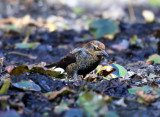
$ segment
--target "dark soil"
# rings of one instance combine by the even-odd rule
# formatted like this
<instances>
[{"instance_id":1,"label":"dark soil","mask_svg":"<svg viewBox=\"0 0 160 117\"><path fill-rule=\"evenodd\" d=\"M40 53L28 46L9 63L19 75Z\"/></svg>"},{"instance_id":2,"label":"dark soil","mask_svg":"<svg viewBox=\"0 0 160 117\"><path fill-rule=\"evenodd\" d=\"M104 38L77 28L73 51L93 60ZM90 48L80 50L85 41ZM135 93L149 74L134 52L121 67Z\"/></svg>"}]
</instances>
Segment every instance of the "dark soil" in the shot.
<instances>
[{"instance_id":1,"label":"dark soil","mask_svg":"<svg viewBox=\"0 0 160 117\"><path fill-rule=\"evenodd\" d=\"M154 103L160 103L160 97L153 103L149 105L142 104L137 101L137 96L129 94L128 89L137 86L146 86L144 85L152 86L153 82L160 88L160 77L152 81L142 82L145 77L137 75L139 70L141 70L141 75L148 75L151 73L158 75L160 74L160 65L146 65L145 62L148 57L156 53L160 53L160 41L156 34L160 28L160 22L150 23L137 23L131 24L128 22L123 24L123 19L119 25L120 30L113 40L111 40L104 38L99 39L99 41L103 42L107 48L106 50L109 54L108 62L109 61L115 62L125 67L129 71L133 71L137 73L128 79L115 78L111 80L107 80L100 78L95 81L88 82L84 80L77 82L72 80L64 79L53 78L45 74L33 73L24 73L19 76L15 75L10 77L13 83L18 82L22 80L31 80L42 88L40 92L32 91L25 91L11 86L5 96L11 96L6 102L10 105L10 109L16 110L19 115L23 117L43 117L41 116L56 117L65 116L66 110L60 114L57 113L53 110L62 102L67 102L69 108L74 109L81 108L75 102L77 101L80 92L89 91L95 92L99 94L111 96L114 100L118 100L124 97L126 106L127 107L117 106L113 103L108 103L108 110L116 112L120 117L160 117L160 107ZM73 29L65 30L59 30L51 32L44 30L37 29L35 33L31 34L29 37L29 42L39 42L40 44L37 48L33 49L20 49L15 47L15 44L22 42L25 37L25 34L12 34L5 36L1 29L2 34L0 34L0 58L4 56L4 62L3 66L0 66L0 78L4 78L7 73L5 69L7 66L14 65L14 66L35 64L36 63L45 62L49 64L53 62L57 62L59 60L70 51L74 48L87 42L93 39L85 41L77 40L77 38L81 38L85 35L92 35L88 30L77 31ZM24 15L22 14L29 14L35 19L39 16L44 18L52 14L56 15L60 15L67 19L71 16L66 14L72 12L70 8L64 5L56 4L58 5L48 7L45 3L43 6L47 12L47 14L42 10L42 6L38 6L38 1L35 0L32 4L28 4L27 3L26 10L19 10L20 7L15 8L15 13L11 14L15 17L19 17ZM120 51L112 48L112 45L120 43L124 39L128 40L134 36L135 34L141 39L144 44L144 48L136 45L130 45L127 49ZM65 87L68 87L77 93L71 94L61 95L55 98L54 101L50 101L44 94L51 91L58 91ZM13 51L23 53L27 55L31 55L37 57L37 59L32 59L26 56L21 55L12 53ZM10 16L3 11L1 15L0 14L1 18L5 18ZM151 38L155 38L156 45L154 47ZM4 105L1 104L0 103L0 111ZM7 6L7 2L3 1L2 3ZM65 12L64 14L60 14L61 10ZM96 14L93 14L93 17L97 18ZM19 6L26 4L22 2ZM60 9L63 5L64 9ZM143 62L135 64L139 61ZM134 63L133 65L129 65L130 63Z\"/></svg>"}]
</instances>

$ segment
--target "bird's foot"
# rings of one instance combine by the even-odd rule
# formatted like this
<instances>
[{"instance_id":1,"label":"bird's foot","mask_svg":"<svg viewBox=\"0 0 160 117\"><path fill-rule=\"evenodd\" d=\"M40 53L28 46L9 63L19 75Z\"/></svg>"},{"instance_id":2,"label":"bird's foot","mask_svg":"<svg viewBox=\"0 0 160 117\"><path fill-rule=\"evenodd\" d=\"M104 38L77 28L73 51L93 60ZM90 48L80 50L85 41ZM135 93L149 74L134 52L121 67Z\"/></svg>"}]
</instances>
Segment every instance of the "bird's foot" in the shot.
<instances>
[{"instance_id":1,"label":"bird's foot","mask_svg":"<svg viewBox=\"0 0 160 117\"><path fill-rule=\"evenodd\" d=\"M79 81L80 79L80 78L77 73L74 73L73 77L74 79L74 81Z\"/></svg>"}]
</instances>

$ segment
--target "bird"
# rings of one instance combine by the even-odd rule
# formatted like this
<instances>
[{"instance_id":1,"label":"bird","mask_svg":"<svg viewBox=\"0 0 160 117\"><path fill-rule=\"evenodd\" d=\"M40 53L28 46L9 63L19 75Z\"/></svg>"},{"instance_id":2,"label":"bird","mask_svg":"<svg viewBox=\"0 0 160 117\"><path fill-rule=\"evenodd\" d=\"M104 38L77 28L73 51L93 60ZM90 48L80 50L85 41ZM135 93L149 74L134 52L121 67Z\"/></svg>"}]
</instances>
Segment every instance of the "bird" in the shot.
<instances>
[{"instance_id":1,"label":"bird","mask_svg":"<svg viewBox=\"0 0 160 117\"><path fill-rule=\"evenodd\" d=\"M105 45L101 42L97 40L93 40L81 46L74 49L65 56L59 61L55 63L48 65L44 66L48 68L54 67L58 67L62 68L66 71L68 75L74 78L74 80L80 80L79 75L82 75L84 77L98 66L103 59L104 56L108 57L108 53L105 50Z\"/></svg>"}]
</instances>

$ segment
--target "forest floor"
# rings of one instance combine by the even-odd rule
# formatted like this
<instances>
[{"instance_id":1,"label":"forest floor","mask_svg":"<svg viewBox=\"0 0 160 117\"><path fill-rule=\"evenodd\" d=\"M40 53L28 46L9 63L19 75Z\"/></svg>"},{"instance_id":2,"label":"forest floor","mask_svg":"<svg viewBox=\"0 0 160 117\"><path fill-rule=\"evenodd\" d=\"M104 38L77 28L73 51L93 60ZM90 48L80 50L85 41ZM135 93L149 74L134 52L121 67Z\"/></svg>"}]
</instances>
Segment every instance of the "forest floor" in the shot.
<instances>
[{"instance_id":1,"label":"forest floor","mask_svg":"<svg viewBox=\"0 0 160 117\"><path fill-rule=\"evenodd\" d=\"M13 117L64 117L111 117L160 117L160 33L160 8L147 5L135 4L132 5L119 3L115 4L112 2L107 5L100 4L102 7L95 9L94 5L91 7L85 6L86 8L78 6L73 8L61 3L49 3L42 1L27 0L22 2L21 0L7 2L3 0L0 10L0 84L0 117L6 117L10 115ZM97 39L105 44L107 53L109 54L108 60L103 62L103 66L116 68L116 72L112 72L107 76L103 76L104 73L100 76L96 74L96 70L92 72L88 78L77 82L67 76L65 72L51 71L43 67L47 64L58 61L70 51L75 48L94 39L93 33L89 29L89 23L101 18L109 18L114 19L118 25L117 32L110 36L106 35ZM148 23L141 13L146 9L151 11L155 16L153 23ZM100 71L108 72L103 69ZM134 11L132 15L132 10Z\"/></svg>"}]
</instances>

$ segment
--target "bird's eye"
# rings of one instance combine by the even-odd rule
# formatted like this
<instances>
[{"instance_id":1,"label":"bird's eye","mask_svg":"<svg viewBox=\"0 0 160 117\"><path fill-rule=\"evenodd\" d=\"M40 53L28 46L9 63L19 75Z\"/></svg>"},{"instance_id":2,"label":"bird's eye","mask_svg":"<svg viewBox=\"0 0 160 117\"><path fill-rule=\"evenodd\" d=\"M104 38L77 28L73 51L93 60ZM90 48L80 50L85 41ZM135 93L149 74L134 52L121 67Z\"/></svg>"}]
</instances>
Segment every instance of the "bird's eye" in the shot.
<instances>
[{"instance_id":1,"label":"bird's eye","mask_svg":"<svg viewBox=\"0 0 160 117\"><path fill-rule=\"evenodd\" d=\"M98 51L100 51L102 50L98 47L96 47L97 52Z\"/></svg>"}]
</instances>

